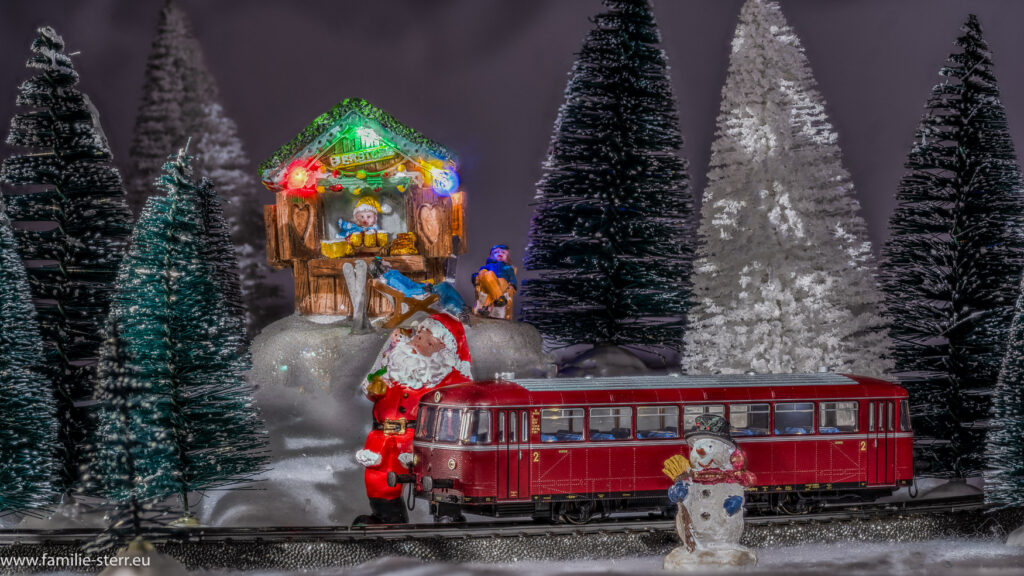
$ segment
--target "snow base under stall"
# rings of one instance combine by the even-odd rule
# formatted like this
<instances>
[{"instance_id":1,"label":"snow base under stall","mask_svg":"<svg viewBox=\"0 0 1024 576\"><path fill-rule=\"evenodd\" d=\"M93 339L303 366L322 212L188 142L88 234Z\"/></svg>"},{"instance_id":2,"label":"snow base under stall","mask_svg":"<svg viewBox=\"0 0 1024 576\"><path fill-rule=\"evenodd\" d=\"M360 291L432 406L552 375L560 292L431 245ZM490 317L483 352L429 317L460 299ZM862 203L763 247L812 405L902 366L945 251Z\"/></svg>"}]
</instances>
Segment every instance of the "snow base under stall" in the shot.
<instances>
[{"instance_id":1,"label":"snow base under stall","mask_svg":"<svg viewBox=\"0 0 1024 576\"><path fill-rule=\"evenodd\" d=\"M565 360L559 369L559 377L608 377L642 375L654 373L639 355L623 347L611 345L597 345Z\"/></svg>"},{"instance_id":2,"label":"snow base under stall","mask_svg":"<svg viewBox=\"0 0 1024 576\"><path fill-rule=\"evenodd\" d=\"M1017 548L1024 549L1024 525L1011 532L1007 538L1007 545L1011 547Z\"/></svg>"}]
</instances>

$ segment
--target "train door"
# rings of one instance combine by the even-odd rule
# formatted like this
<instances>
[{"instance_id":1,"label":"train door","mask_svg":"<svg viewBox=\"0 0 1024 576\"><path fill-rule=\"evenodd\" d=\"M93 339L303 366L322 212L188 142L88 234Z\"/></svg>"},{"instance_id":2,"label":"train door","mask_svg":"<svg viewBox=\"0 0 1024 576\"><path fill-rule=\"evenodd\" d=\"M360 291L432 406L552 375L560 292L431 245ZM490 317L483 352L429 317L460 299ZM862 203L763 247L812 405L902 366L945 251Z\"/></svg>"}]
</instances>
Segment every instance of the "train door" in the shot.
<instances>
[{"instance_id":1,"label":"train door","mask_svg":"<svg viewBox=\"0 0 1024 576\"><path fill-rule=\"evenodd\" d=\"M524 463L523 453L525 449L526 438L525 434L526 430L524 423L527 417L527 412L518 410L499 410L498 414L497 479L498 490L497 497L501 499L519 499L525 497L528 493L528 487L521 485L521 479L528 481L528 464Z\"/></svg>"},{"instance_id":2,"label":"train door","mask_svg":"<svg viewBox=\"0 0 1024 576\"><path fill-rule=\"evenodd\" d=\"M517 468L519 473L518 499L526 499L531 496L530 481L530 471L529 442L530 438L529 419L529 415L527 410L520 410L520 418L518 460Z\"/></svg>"},{"instance_id":3,"label":"train door","mask_svg":"<svg viewBox=\"0 0 1024 576\"><path fill-rule=\"evenodd\" d=\"M896 416L895 407L895 401L891 400L887 400L879 403L885 407L884 421L885 425L884 436L885 448L884 453L883 470L884 474L881 480L886 484L895 484L895 460L896 444L895 437L896 429L895 420ZM884 420L880 417L880 423Z\"/></svg>"},{"instance_id":4,"label":"train door","mask_svg":"<svg viewBox=\"0 0 1024 576\"><path fill-rule=\"evenodd\" d=\"M867 476L866 483L870 485L877 484L878 467L877 454L878 450L877 433L877 424L876 420L877 416L876 402L868 402L867 410L868 424L867 430L866 451Z\"/></svg>"},{"instance_id":5,"label":"train door","mask_svg":"<svg viewBox=\"0 0 1024 576\"><path fill-rule=\"evenodd\" d=\"M508 416L507 411L501 410L497 410L497 432L496 436L497 446L497 457L496 461L497 469L496 477L497 481L497 489L496 498L499 500L506 499L508 492L508 460L509 442L508 438L509 432Z\"/></svg>"},{"instance_id":6,"label":"train door","mask_svg":"<svg viewBox=\"0 0 1024 576\"><path fill-rule=\"evenodd\" d=\"M868 468L867 484L874 485L892 484L895 480L894 472L895 456L895 408L893 400L882 400L868 403L867 469Z\"/></svg>"}]
</instances>

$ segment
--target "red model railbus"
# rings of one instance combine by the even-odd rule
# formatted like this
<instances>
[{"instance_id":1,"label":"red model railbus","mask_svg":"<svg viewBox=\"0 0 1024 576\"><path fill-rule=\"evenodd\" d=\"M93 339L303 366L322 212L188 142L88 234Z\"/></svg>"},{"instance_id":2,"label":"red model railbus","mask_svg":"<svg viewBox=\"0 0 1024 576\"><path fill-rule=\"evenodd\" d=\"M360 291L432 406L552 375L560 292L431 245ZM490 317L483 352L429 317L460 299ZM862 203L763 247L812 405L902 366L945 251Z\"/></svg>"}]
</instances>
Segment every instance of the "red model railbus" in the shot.
<instances>
[{"instance_id":1,"label":"red model railbus","mask_svg":"<svg viewBox=\"0 0 1024 576\"><path fill-rule=\"evenodd\" d=\"M835 500L863 501L892 493L897 487L910 484L913 478L912 441L906 390L892 383L862 376L821 373L778 375L654 376L622 378L578 378L475 382L456 385L425 395L420 405L411 473L390 480L415 483L418 497L429 501L435 518L460 518L463 511L494 516L528 515L560 521L585 522L593 515L632 509L670 510L667 496L670 480L662 474L663 461L676 454L689 455L683 435L699 413L718 413L730 421L733 437L746 455L749 469L757 475L757 484L748 488L748 506L792 513Z\"/></svg>"}]
</instances>

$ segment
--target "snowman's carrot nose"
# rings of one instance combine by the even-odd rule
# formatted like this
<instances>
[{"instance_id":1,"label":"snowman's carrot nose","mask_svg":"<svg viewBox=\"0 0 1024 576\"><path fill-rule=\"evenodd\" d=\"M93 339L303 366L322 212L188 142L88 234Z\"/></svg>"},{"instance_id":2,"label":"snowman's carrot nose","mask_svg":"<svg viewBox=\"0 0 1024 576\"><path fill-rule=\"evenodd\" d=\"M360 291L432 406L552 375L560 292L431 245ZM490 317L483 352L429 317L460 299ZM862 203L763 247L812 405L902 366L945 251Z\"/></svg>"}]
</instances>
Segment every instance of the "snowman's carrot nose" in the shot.
<instances>
[{"instance_id":1,"label":"snowman's carrot nose","mask_svg":"<svg viewBox=\"0 0 1024 576\"><path fill-rule=\"evenodd\" d=\"M698 455L703 456L707 455L706 454L706 451L702 448L698 448L697 451Z\"/></svg>"}]
</instances>

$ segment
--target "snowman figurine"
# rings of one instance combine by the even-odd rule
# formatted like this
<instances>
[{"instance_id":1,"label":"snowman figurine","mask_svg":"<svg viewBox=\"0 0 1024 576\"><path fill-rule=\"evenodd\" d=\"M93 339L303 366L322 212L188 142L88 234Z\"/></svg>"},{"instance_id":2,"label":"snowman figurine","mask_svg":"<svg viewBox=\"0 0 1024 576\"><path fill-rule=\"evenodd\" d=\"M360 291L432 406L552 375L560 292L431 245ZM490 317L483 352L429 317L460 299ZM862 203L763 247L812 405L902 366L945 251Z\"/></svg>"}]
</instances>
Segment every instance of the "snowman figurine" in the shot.
<instances>
[{"instance_id":1,"label":"snowman figurine","mask_svg":"<svg viewBox=\"0 0 1024 576\"><path fill-rule=\"evenodd\" d=\"M743 531L744 487L755 483L755 476L745 469L745 458L730 436L729 425L720 415L702 414L696 418L693 428L684 434L690 449L689 461L678 455L666 461L664 471L675 483L669 490L669 500L678 504L676 527L683 544L675 549L665 558L665 570L682 571L700 571L712 566L735 566L756 565L756 553L738 544Z\"/></svg>"}]
</instances>

